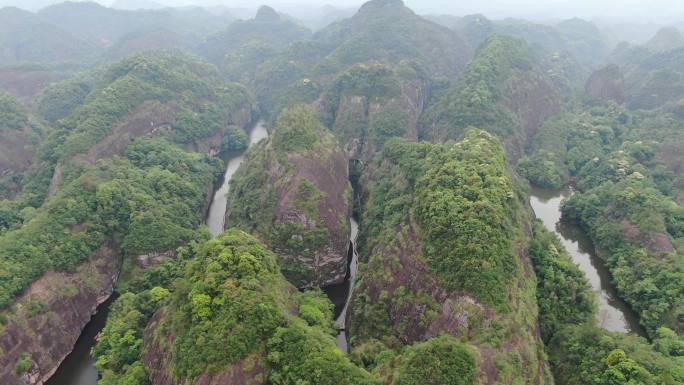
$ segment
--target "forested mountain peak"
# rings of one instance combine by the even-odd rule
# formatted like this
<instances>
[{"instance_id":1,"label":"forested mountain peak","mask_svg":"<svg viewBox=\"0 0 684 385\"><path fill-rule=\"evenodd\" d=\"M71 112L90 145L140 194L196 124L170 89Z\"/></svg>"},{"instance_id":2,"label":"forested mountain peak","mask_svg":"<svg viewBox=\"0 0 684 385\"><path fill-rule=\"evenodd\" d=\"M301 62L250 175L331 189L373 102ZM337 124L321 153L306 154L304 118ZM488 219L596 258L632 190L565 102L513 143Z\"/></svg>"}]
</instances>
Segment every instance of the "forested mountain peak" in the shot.
<instances>
[{"instance_id":1,"label":"forested mountain peak","mask_svg":"<svg viewBox=\"0 0 684 385\"><path fill-rule=\"evenodd\" d=\"M680 30L675 27L669 26L671 27L665 27L659 30L654 37L649 40L646 44L647 47L656 51L667 51L678 48L684 46L684 37L680 31Z\"/></svg>"},{"instance_id":2,"label":"forested mountain peak","mask_svg":"<svg viewBox=\"0 0 684 385\"><path fill-rule=\"evenodd\" d=\"M209 35L201 44L198 50L213 63L221 66L238 62L242 59L249 58L254 55L260 58L275 54L292 42L306 38L312 34L309 30L282 16L269 6L262 6L254 18L247 20L238 20L219 32Z\"/></svg>"},{"instance_id":3,"label":"forested mountain peak","mask_svg":"<svg viewBox=\"0 0 684 385\"><path fill-rule=\"evenodd\" d=\"M280 16L277 11L269 6L263 5L258 9L254 20L261 21L275 21L280 19Z\"/></svg>"},{"instance_id":4,"label":"forested mountain peak","mask_svg":"<svg viewBox=\"0 0 684 385\"><path fill-rule=\"evenodd\" d=\"M470 49L459 34L447 28L420 17L398 0L376 0L365 3L353 17L331 25L317 33L314 37L325 45L335 47L333 52L326 58L346 66L363 61L376 60L395 64L404 59L416 60L426 67L432 73L442 75L454 75L460 72L471 55Z\"/></svg>"},{"instance_id":5,"label":"forested mountain peak","mask_svg":"<svg viewBox=\"0 0 684 385\"><path fill-rule=\"evenodd\" d=\"M81 58L93 52L95 47L86 41L78 38L66 30L51 24L42 19L34 13L11 7L0 8L0 65L14 64L18 62L48 62L52 63Z\"/></svg>"},{"instance_id":6,"label":"forested mountain peak","mask_svg":"<svg viewBox=\"0 0 684 385\"><path fill-rule=\"evenodd\" d=\"M401 8L407 8L402 0L370 0L362 5L359 11L360 13L374 11L385 11L389 9L396 8L394 9Z\"/></svg>"}]
</instances>

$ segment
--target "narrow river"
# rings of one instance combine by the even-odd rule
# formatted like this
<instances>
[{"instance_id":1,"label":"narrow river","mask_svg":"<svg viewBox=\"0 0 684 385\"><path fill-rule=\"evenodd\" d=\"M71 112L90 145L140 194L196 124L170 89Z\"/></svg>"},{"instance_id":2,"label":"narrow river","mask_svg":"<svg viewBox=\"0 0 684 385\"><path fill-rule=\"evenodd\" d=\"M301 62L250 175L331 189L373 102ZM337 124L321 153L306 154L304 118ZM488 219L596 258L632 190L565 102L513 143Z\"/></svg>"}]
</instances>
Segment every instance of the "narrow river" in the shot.
<instances>
[{"instance_id":1,"label":"narrow river","mask_svg":"<svg viewBox=\"0 0 684 385\"><path fill-rule=\"evenodd\" d=\"M346 317L347 311L352 294L353 285L358 271L358 255L356 247L356 243L359 229L358 222L352 217L350 220L351 230L349 247L348 252L348 262L349 262L347 275L344 282L340 284L328 286L323 289L332 302L335 306L334 314L335 318L335 326L340 330L337 337L337 345L344 353L348 353L348 343L346 333Z\"/></svg>"},{"instance_id":2,"label":"narrow river","mask_svg":"<svg viewBox=\"0 0 684 385\"><path fill-rule=\"evenodd\" d=\"M223 183L220 188L216 191L209 210L206 223L211 233L216 236L222 233L225 229L225 217L227 206L227 195L229 188L229 184L230 180L244 159L244 152L227 154L227 166ZM250 131L249 136L249 147L268 137L268 132L265 127L263 121L259 121Z\"/></svg>"},{"instance_id":3,"label":"narrow river","mask_svg":"<svg viewBox=\"0 0 684 385\"><path fill-rule=\"evenodd\" d=\"M572 189L556 190L533 189L531 196L531 205L536 215L544 224L547 229L557 234L573 260L586 275L597 295L598 303L597 325L606 330L616 332L635 333L641 335L645 335L643 328L639 325L638 318L629 306L618 296L617 291L611 280L610 272L597 255L592 242L582 229L575 225L561 221L561 202L572 195Z\"/></svg>"},{"instance_id":4,"label":"narrow river","mask_svg":"<svg viewBox=\"0 0 684 385\"><path fill-rule=\"evenodd\" d=\"M116 293L106 301L98 306L97 310L80 335L71 353L66 357L52 377L44 385L96 385L99 375L94 366L94 360L90 353L95 344L97 334L104 328L111 303L116 299Z\"/></svg>"},{"instance_id":5,"label":"narrow river","mask_svg":"<svg viewBox=\"0 0 684 385\"><path fill-rule=\"evenodd\" d=\"M97 385L99 375L94 366L94 362L91 351L95 344L97 335L105 326L109 308L115 297L115 294L97 308L97 312L86 326L79 337L72 351L61 364L53 376L44 385ZM227 161L227 168L222 186L216 191L209 210L206 222L212 234L217 235L223 232L225 214L227 206L227 195L230 179L244 159L244 152L234 152L226 155ZM263 121L259 121L249 132L249 146L257 143L268 136L268 132L264 126Z\"/></svg>"}]
</instances>

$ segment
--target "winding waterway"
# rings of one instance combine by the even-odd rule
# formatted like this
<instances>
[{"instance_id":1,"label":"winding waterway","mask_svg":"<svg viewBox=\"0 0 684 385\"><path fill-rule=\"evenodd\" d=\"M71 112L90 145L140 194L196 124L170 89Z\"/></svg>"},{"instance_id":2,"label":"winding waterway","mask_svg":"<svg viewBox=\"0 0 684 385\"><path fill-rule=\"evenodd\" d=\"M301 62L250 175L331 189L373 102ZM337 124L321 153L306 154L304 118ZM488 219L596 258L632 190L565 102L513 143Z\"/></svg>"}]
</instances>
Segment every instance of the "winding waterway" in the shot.
<instances>
[{"instance_id":1,"label":"winding waterway","mask_svg":"<svg viewBox=\"0 0 684 385\"><path fill-rule=\"evenodd\" d=\"M230 153L227 157L227 166L222 185L215 193L208 213L206 222L211 233L216 236L222 233L225 229L225 217L227 206L227 196L229 189L229 184L230 180L243 161L245 155L243 151L238 153ZM265 127L263 121L259 121L250 131L249 136L249 147L268 137L268 132Z\"/></svg>"},{"instance_id":2,"label":"winding waterway","mask_svg":"<svg viewBox=\"0 0 684 385\"><path fill-rule=\"evenodd\" d=\"M344 283L332 287L326 291L336 305L336 314L335 325L339 330L337 338L337 345L344 353L348 353L348 344L346 332L346 316L352 294L353 285L358 271L358 255L356 247L356 241L358 236L359 228L357 221L352 217L350 220L351 230L349 252L349 260L348 273Z\"/></svg>"},{"instance_id":3,"label":"winding waterway","mask_svg":"<svg viewBox=\"0 0 684 385\"><path fill-rule=\"evenodd\" d=\"M631 308L618 296L617 291L611 280L610 272L596 254L593 243L579 226L561 221L561 202L572 195L572 190L568 188L563 190L553 190L533 189L530 202L536 215L548 230L556 233L573 260L585 274L597 295L598 311L596 322L598 326L609 331L617 332L634 333L641 335L645 334L643 328L639 325L638 318Z\"/></svg>"},{"instance_id":4,"label":"winding waterway","mask_svg":"<svg viewBox=\"0 0 684 385\"><path fill-rule=\"evenodd\" d=\"M104 328L111 303L114 301L115 295L99 306L96 313L85 327L78 339L72 351L61 364L53 376L44 385L96 385L99 377L99 373L94 366L94 360L90 353L96 342L97 334ZM244 152L235 152L226 154L227 166L223 183L214 196L208 213L206 222L211 232L215 236L223 232L227 202L227 196L230 179L244 159ZM268 132L264 126L263 121L259 121L249 132L249 146L257 143L268 136Z\"/></svg>"},{"instance_id":5,"label":"winding waterway","mask_svg":"<svg viewBox=\"0 0 684 385\"><path fill-rule=\"evenodd\" d=\"M116 299L116 294L113 294L108 300L98 306L97 310L83 330L76 343L73 350L63 361L57 370L49 380L45 382L45 385L96 385L99 377L98 371L94 368L94 360L91 355L91 351L95 344L97 334L104 328L111 304Z\"/></svg>"}]
</instances>

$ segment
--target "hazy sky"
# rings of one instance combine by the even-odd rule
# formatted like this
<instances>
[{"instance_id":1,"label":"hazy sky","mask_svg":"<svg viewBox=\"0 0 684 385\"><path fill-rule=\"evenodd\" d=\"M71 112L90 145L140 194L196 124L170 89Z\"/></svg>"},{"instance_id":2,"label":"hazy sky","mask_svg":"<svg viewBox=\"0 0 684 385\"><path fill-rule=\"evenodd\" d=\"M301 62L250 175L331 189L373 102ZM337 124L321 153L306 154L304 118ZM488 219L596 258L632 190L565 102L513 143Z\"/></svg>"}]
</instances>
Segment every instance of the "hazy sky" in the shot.
<instances>
[{"instance_id":1,"label":"hazy sky","mask_svg":"<svg viewBox=\"0 0 684 385\"><path fill-rule=\"evenodd\" d=\"M483 13L493 17L522 16L541 18L565 18L575 16L590 18L598 17L618 19L625 18L638 21L684 21L684 0L405 0L406 4L415 11L422 14L455 14L460 15L476 13ZM338 7L357 6L365 2L356 0L335 0L331 1L301 0L261 0L275 7L281 6L303 4L315 4L320 5L329 3ZM253 0L155 0L161 2L220 4L231 6L254 6L257 1Z\"/></svg>"},{"instance_id":2,"label":"hazy sky","mask_svg":"<svg viewBox=\"0 0 684 385\"><path fill-rule=\"evenodd\" d=\"M420 14L452 14L461 15L479 13L498 18L510 16L543 19L566 18L575 16L587 18L627 19L631 21L684 22L684 0L404 0L407 5ZM266 3L276 8L280 7L304 4L315 5L331 4L337 7L360 6L364 1L355 0L194 0L141 0L173 5L196 4L201 5L223 5L231 7L253 7L261 3ZM12 4L27 8L32 8L49 3L59 2L62 0L0 0L0 5ZM106 5L112 4L114 0L96 0Z\"/></svg>"}]
</instances>

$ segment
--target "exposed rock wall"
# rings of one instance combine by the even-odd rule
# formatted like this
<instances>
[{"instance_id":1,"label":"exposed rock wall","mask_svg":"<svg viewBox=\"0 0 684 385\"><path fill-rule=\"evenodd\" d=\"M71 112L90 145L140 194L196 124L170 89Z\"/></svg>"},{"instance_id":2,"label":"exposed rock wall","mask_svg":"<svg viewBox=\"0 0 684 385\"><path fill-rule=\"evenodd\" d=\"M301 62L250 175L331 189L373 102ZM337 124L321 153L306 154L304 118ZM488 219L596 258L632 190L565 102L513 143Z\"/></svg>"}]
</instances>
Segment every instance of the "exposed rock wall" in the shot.
<instances>
[{"instance_id":1,"label":"exposed rock wall","mask_svg":"<svg viewBox=\"0 0 684 385\"><path fill-rule=\"evenodd\" d=\"M81 332L99 305L111 296L119 268L119 260L110 243L103 246L94 253L89 261L83 264L73 273L48 272L32 284L10 309L7 322L0 335L0 382L4 385L39 385L47 380L71 351ZM30 368L25 373L17 373L17 363L26 353L30 353Z\"/></svg>"}]
</instances>

